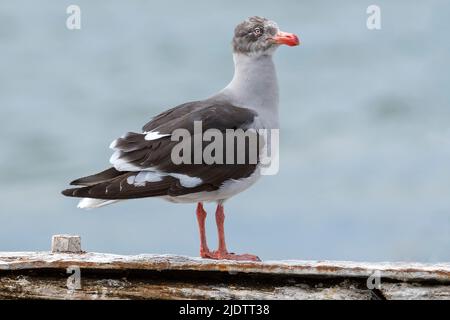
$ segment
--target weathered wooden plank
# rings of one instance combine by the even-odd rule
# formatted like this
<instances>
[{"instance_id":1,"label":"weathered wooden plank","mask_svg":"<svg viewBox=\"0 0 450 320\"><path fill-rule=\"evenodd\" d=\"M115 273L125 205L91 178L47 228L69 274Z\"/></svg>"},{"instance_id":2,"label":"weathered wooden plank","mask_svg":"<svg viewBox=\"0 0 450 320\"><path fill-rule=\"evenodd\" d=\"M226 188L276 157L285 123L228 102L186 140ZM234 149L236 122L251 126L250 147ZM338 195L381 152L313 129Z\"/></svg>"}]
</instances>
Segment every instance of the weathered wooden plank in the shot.
<instances>
[{"instance_id":1,"label":"weathered wooden plank","mask_svg":"<svg viewBox=\"0 0 450 320\"><path fill-rule=\"evenodd\" d=\"M214 260L174 255L156 255L152 254L132 255L119 255L100 253L84 253L80 254L37 252L0 252L0 270L52 268L66 268L71 265L77 265L83 268L102 269L170 270L183 270L233 272L277 274L335 276L345 276L368 277L375 271L380 271L383 277L402 281L411 280L432 280L450 282L450 263L429 264L423 263L388 262L378 263L339 261L308 261L294 260L266 261L262 262Z\"/></svg>"},{"instance_id":2,"label":"weathered wooden plank","mask_svg":"<svg viewBox=\"0 0 450 320\"><path fill-rule=\"evenodd\" d=\"M206 283L200 284L187 281L154 282L131 280L126 278L118 279L101 279L83 278L82 290L70 290L66 288L64 279L50 278L39 278L24 276L18 277L8 277L0 278L0 298L6 299L15 298L60 299L168 299L283 299L287 300L298 299L370 299L370 293L366 290L353 288L347 283L339 284L329 287L316 288L308 285L294 285L266 287L243 285L229 285L225 283Z\"/></svg>"},{"instance_id":3,"label":"weathered wooden plank","mask_svg":"<svg viewBox=\"0 0 450 320\"><path fill-rule=\"evenodd\" d=\"M33 252L0 252L0 298L93 299L152 299L156 298L169 299L369 299L375 295L367 281L368 277L379 277L381 298L396 299L450 299L450 264L394 263L374 263L335 261L275 261L253 262L220 261L171 255L140 255L128 256L98 253L71 254L67 253ZM76 290L68 281L67 267L79 268L81 275L80 289Z\"/></svg>"}]
</instances>

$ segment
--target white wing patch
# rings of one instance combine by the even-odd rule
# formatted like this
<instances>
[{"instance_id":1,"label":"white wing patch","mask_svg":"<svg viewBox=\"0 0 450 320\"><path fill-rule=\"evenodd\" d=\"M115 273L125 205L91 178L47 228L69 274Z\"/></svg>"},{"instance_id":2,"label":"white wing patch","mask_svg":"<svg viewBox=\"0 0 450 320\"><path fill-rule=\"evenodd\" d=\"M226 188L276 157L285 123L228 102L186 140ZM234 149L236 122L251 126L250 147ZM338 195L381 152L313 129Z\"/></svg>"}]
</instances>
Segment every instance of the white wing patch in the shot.
<instances>
[{"instance_id":1,"label":"white wing patch","mask_svg":"<svg viewBox=\"0 0 450 320\"><path fill-rule=\"evenodd\" d=\"M112 141L109 147L109 148L114 150L117 144L117 139L113 141Z\"/></svg>"},{"instance_id":2,"label":"white wing patch","mask_svg":"<svg viewBox=\"0 0 450 320\"><path fill-rule=\"evenodd\" d=\"M99 199L87 198L83 198L79 203L77 207L81 209L88 209L97 208L114 203L120 200L107 200Z\"/></svg>"},{"instance_id":3,"label":"white wing patch","mask_svg":"<svg viewBox=\"0 0 450 320\"><path fill-rule=\"evenodd\" d=\"M181 185L184 187L188 188L192 188L197 186L201 184L203 181L201 178L188 176L188 175L173 173L168 173L167 175L171 176L179 180Z\"/></svg>"},{"instance_id":4,"label":"white wing patch","mask_svg":"<svg viewBox=\"0 0 450 320\"><path fill-rule=\"evenodd\" d=\"M145 186L147 182L157 182L162 180L162 175L156 172L150 171L142 171L137 174L138 175L131 176L127 178L127 182L128 184L136 186L136 187Z\"/></svg>"},{"instance_id":5,"label":"white wing patch","mask_svg":"<svg viewBox=\"0 0 450 320\"><path fill-rule=\"evenodd\" d=\"M158 132L155 132L152 131L148 132L144 132L145 136L145 140L149 141L154 140L155 140L159 139L163 137L169 136L172 134L162 134Z\"/></svg>"},{"instance_id":6,"label":"white wing patch","mask_svg":"<svg viewBox=\"0 0 450 320\"><path fill-rule=\"evenodd\" d=\"M166 176L170 176L179 180L181 185L186 188L193 188L203 184L203 179L196 177L192 177L184 174L174 173L168 173L159 171L151 167L147 168L138 167L131 163L123 159L120 159L121 151L116 149L117 144L117 140L114 140L109 147L115 151L110 158L110 162L117 171L126 171L139 172L135 175L130 176L126 179L128 184L138 187L144 187L148 181L148 183L161 181ZM146 141L161 139L163 137L170 136L170 134L161 134L158 132L149 131L151 132L144 132Z\"/></svg>"},{"instance_id":7,"label":"white wing patch","mask_svg":"<svg viewBox=\"0 0 450 320\"><path fill-rule=\"evenodd\" d=\"M144 187L148 183L157 182L162 180L166 176L170 176L179 180L181 185L187 188L191 188L195 187L199 185L203 182L201 178L195 177L191 177L187 175L182 174L170 173L165 173L157 171L140 171L137 175L129 176L127 179L127 183L136 187Z\"/></svg>"},{"instance_id":8,"label":"white wing patch","mask_svg":"<svg viewBox=\"0 0 450 320\"><path fill-rule=\"evenodd\" d=\"M127 183L131 185L134 184L134 183L136 176L129 176L127 179Z\"/></svg>"},{"instance_id":9,"label":"white wing patch","mask_svg":"<svg viewBox=\"0 0 450 320\"><path fill-rule=\"evenodd\" d=\"M116 170L121 171L141 171L143 168L138 167L134 165L123 159L119 159L120 155L121 155L120 150L116 150L112 155L109 161L113 165Z\"/></svg>"}]
</instances>

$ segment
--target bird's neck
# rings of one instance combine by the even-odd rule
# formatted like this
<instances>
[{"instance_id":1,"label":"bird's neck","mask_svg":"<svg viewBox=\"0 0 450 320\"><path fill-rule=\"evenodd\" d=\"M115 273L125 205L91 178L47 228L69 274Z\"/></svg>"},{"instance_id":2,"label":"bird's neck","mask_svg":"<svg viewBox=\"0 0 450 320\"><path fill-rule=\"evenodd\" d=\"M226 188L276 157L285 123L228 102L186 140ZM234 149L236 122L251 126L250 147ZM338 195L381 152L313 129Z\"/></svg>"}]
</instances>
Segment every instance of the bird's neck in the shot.
<instances>
[{"instance_id":1,"label":"bird's neck","mask_svg":"<svg viewBox=\"0 0 450 320\"><path fill-rule=\"evenodd\" d=\"M232 81L220 92L229 98L234 103L242 107L253 109L264 118L270 119L274 122L270 126L277 126L278 122L278 103L279 97L278 84L275 67L271 55L254 56L250 56L234 53L233 57L234 59L235 71Z\"/></svg>"}]
</instances>

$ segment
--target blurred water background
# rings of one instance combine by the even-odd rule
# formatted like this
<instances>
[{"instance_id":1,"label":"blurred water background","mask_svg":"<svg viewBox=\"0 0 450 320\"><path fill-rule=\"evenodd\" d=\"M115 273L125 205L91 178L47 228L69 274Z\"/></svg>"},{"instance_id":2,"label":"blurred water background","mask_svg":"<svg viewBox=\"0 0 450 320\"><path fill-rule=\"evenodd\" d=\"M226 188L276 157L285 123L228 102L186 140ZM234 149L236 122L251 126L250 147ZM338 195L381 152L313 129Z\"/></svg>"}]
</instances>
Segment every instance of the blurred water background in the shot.
<instances>
[{"instance_id":1,"label":"blurred water background","mask_svg":"<svg viewBox=\"0 0 450 320\"><path fill-rule=\"evenodd\" d=\"M432 261L450 261L450 43L448 39L450 3L446 1L375 1L382 9L382 31L369 31L366 27L366 9L372 1L152 1L36 1L8 0L0 4L0 251L48 250L51 234L70 233L82 235L84 250L127 254L156 253L198 254L198 234L193 205L174 205L158 199L134 200L91 211L76 210L76 200L62 197L60 192L71 179L107 168L111 152L108 148L110 142L127 131L139 130L153 115L184 102L207 97L227 84L233 73L230 43L234 26L248 16L261 15L276 20L282 29L299 35L303 45L296 48L281 47L275 57L281 89L282 150L280 174L265 179L227 203L226 231L229 248L236 252L252 252L265 259L411 260ZM77 3L81 8L82 30L72 32L66 28L66 6ZM217 246L213 207L209 205L208 234L211 248Z\"/></svg>"}]
</instances>

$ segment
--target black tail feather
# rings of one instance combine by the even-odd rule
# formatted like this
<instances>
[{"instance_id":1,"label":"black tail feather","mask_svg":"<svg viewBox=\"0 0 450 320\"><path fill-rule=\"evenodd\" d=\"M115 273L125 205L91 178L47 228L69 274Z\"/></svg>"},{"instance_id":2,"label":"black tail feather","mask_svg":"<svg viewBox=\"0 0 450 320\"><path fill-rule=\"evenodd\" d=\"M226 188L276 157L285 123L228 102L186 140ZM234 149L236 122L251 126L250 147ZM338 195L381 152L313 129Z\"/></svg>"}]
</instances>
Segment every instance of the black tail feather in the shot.
<instances>
[{"instance_id":1,"label":"black tail feather","mask_svg":"<svg viewBox=\"0 0 450 320\"><path fill-rule=\"evenodd\" d=\"M122 172L117 170L113 167L96 174L80 178L75 180L70 183L70 185L83 186L89 186L108 181L109 181L127 172Z\"/></svg>"}]
</instances>

